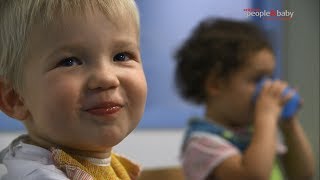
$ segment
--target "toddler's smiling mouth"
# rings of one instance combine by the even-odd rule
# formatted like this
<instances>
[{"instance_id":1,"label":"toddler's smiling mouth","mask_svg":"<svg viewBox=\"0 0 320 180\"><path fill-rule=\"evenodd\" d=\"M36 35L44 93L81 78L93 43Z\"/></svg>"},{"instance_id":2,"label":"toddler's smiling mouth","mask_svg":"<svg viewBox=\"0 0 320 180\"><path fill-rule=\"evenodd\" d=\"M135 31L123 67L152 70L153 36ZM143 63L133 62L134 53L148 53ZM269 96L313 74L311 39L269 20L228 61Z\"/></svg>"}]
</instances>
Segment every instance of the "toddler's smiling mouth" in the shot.
<instances>
[{"instance_id":1,"label":"toddler's smiling mouth","mask_svg":"<svg viewBox=\"0 0 320 180\"><path fill-rule=\"evenodd\" d=\"M103 102L98 104L97 104L89 108L85 109L85 111L93 115L98 116L109 116L114 114L118 112L122 109L123 105L119 104L121 103L109 102Z\"/></svg>"}]
</instances>

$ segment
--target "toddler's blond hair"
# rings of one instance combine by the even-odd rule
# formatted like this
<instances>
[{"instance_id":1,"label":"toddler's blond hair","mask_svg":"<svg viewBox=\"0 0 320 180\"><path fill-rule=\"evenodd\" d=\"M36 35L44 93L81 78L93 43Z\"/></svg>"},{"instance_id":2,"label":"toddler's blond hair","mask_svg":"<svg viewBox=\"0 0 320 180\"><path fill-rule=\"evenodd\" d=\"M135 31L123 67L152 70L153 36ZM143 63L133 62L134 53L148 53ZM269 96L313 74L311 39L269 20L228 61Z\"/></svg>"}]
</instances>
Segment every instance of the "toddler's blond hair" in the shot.
<instances>
[{"instance_id":1,"label":"toddler's blond hair","mask_svg":"<svg viewBox=\"0 0 320 180\"><path fill-rule=\"evenodd\" d=\"M121 18L131 18L134 22L139 33L140 26L138 9L134 0L0 0L0 77L8 83L11 83L14 89L19 92L23 91L22 78L24 73L24 64L26 63L24 59L28 46L28 38L35 24L45 26L54 21L60 19L69 14L75 15L84 16L87 11L97 8L103 12L110 21L124 20Z\"/></svg>"}]
</instances>

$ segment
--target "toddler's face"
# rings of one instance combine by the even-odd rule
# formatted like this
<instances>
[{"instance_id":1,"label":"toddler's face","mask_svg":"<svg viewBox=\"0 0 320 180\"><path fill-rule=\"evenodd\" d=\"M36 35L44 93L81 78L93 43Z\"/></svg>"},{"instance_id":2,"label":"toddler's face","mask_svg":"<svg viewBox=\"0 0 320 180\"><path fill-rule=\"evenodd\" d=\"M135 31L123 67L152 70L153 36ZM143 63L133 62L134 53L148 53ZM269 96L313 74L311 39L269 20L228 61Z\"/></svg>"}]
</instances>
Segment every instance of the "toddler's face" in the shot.
<instances>
[{"instance_id":1,"label":"toddler's face","mask_svg":"<svg viewBox=\"0 0 320 180\"><path fill-rule=\"evenodd\" d=\"M224 116L230 124L237 125L242 125L250 123L253 119L254 109L254 105L252 102L252 97L254 93L256 86L257 82L262 78L266 76L272 76L275 66L275 61L273 53L268 50L264 49L255 53L241 69L233 74L229 81L222 91L221 97L221 107L226 111Z\"/></svg>"},{"instance_id":2,"label":"toddler's face","mask_svg":"<svg viewBox=\"0 0 320 180\"><path fill-rule=\"evenodd\" d=\"M74 16L64 17L62 22L50 24L47 29L36 27L32 32L29 52L25 71L24 84L25 90L22 95L30 116L26 122L29 134L40 142L48 143L47 145L56 144L60 146L78 150L84 150L97 152L106 150L117 144L124 138L136 127L142 116L145 104L147 87L140 56L138 30L131 18L116 20L114 24L103 14L97 11L88 14L87 18Z\"/></svg>"}]
</instances>

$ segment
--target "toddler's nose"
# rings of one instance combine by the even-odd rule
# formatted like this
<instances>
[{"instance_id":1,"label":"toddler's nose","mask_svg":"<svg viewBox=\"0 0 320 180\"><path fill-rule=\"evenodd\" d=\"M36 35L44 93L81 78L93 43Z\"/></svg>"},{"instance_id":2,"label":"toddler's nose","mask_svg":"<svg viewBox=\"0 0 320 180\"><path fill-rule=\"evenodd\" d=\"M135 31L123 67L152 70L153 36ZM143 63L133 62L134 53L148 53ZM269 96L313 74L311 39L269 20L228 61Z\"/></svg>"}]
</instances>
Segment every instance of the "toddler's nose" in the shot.
<instances>
[{"instance_id":1,"label":"toddler's nose","mask_svg":"<svg viewBox=\"0 0 320 180\"><path fill-rule=\"evenodd\" d=\"M88 89L92 90L97 89L107 89L114 88L118 86L119 86L120 82L117 75L116 70L110 65L102 65L100 66L92 69L90 75L88 82Z\"/></svg>"}]
</instances>

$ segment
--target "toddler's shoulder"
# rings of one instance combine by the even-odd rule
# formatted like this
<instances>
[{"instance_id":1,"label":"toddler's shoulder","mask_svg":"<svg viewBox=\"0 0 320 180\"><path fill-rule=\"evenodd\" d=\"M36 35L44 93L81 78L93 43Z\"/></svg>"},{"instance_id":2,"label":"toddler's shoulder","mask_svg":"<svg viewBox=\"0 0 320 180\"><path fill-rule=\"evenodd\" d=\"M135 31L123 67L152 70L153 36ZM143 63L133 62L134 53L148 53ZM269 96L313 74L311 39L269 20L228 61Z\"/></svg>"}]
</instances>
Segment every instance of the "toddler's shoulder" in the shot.
<instances>
[{"instance_id":1,"label":"toddler's shoulder","mask_svg":"<svg viewBox=\"0 0 320 180\"><path fill-rule=\"evenodd\" d=\"M186 146L183 152L181 157L182 165L187 177L191 179L203 179L208 176L210 172L214 169L221 163L228 158L232 156L240 154L240 151L233 145L229 142L218 135L204 132L193 132L186 144Z\"/></svg>"},{"instance_id":2,"label":"toddler's shoulder","mask_svg":"<svg viewBox=\"0 0 320 180\"><path fill-rule=\"evenodd\" d=\"M1 153L0 162L4 164L7 170L7 174L2 177L3 180L24 179L24 180L33 179L37 180L38 179L63 179L61 180L67 179L63 172L56 168L51 159L51 153L47 150L43 148L36 146L28 144L23 143L23 140L28 136L21 136L16 139L5 149Z\"/></svg>"},{"instance_id":3,"label":"toddler's shoulder","mask_svg":"<svg viewBox=\"0 0 320 180\"><path fill-rule=\"evenodd\" d=\"M186 145L185 151L200 154L205 154L209 156L220 156L230 154L235 154L240 153L240 152L237 147L236 147L232 144L220 136L216 134L213 134L205 132L194 132L190 137Z\"/></svg>"}]
</instances>

